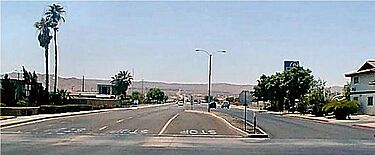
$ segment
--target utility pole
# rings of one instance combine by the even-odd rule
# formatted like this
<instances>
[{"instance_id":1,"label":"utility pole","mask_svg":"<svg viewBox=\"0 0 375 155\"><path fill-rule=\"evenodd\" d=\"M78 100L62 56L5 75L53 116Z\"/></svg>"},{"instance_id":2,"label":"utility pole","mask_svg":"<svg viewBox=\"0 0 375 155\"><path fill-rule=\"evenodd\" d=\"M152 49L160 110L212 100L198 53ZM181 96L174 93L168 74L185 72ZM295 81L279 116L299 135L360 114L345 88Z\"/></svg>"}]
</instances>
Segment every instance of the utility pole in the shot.
<instances>
[{"instance_id":1,"label":"utility pole","mask_svg":"<svg viewBox=\"0 0 375 155\"><path fill-rule=\"evenodd\" d=\"M142 90L141 88L142 94L143 96L144 94L144 86L143 88L144 84L143 86L144 80L145 79L142 79L141 84Z\"/></svg>"},{"instance_id":2,"label":"utility pole","mask_svg":"<svg viewBox=\"0 0 375 155\"><path fill-rule=\"evenodd\" d=\"M132 68L133 81L135 79L134 68ZM131 88L132 92L131 90L132 94L134 91L134 83L132 83Z\"/></svg>"},{"instance_id":3,"label":"utility pole","mask_svg":"<svg viewBox=\"0 0 375 155\"><path fill-rule=\"evenodd\" d=\"M82 85L81 92L85 92L85 80L83 75L82 81Z\"/></svg>"}]
</instances>

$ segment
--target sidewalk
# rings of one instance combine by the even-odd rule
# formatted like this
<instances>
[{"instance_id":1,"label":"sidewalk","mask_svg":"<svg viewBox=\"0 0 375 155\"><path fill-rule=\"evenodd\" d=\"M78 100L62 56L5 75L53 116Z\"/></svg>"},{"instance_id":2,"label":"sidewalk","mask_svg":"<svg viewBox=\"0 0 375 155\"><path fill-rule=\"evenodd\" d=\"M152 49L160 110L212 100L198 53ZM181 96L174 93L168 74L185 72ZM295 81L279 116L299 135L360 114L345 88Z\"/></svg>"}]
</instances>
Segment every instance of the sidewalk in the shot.
<instances>
[{"instance_id":1,"label":"sidewalk","mask_svg":"<svg viewBox=\"0 0 375 155\"><path fill-rule=\"evenodd\" d=\"M41 120L53 118L65 117L69 116L82 115L96 113L112 111L129 110L141 109L146 108L157 107L161 106L165 106L173 104L174 103L168 103L164 104L148 105L137 106L139 107L121 108L104 109L88 111L72 112L63 113L51 114L43 114L27 116L20 116L8 119L4 119L0 120L0 127L4 127L19 124L24 123Z\"/></svg>"},{"instance_id":2,"label":"sidewalk","mask_svg":"<svg viewBox=\"0 0 375 155\"><path fill-rule=\"evenodd\" d=\"M253 107L249 107L246 109L252 111L257 112L261 112L259 113L264 112L269 112L267 110L255 109ZM241 106L231 105L230 108L234 108L244 110L245 106Z\"/></svg>"}]
</instances>

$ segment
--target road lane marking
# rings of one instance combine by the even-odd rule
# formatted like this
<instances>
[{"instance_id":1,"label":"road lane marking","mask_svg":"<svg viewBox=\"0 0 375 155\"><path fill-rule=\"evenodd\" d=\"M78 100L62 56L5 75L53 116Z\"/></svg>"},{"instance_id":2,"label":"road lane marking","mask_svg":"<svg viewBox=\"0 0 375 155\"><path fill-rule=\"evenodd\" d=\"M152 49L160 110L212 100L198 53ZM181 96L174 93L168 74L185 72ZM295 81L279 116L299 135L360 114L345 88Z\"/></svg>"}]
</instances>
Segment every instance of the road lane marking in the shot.
<instances>
[{"instance_id":1,"label":"road lane marking","mask_svg":"<svg viewBox=\"0 0 375 155\"><path fill-rule=\"evenodd\" d=\"M166 129L169 124L180 114L178 113L175 115L170 119L168 121L163 127L161 131L160 131L158 135L162 135L162 134Z\"/></svg>"},{"instance_id":2,"label":"road lane marking","mask_svg":"<svg viewBox=\"0 0 375 155\"><path fill-rule=\"evenodd\" d=\"M98 130L101 131L107 128L109 126L103 126L103 127Z\"/></svg>"},{"instance_id":3,"label":"road lane marking","mask_svg":"<svg viewBox=\"0 0 375 155\"><path fill-rule=\"evenodd\" d=\"M179 133L185 135L216 135L217 133L215 129L210 129L206 130L204 129L200 130L196 129L189 129L187 130L183 130Z\"/></svg>"},{"instance_id":4,"label":"road lane marking","mask_svg":"<svg viewBox=\"0 0 375 155\"><path fill-rule=\"evenodd\" d=\"M121 119L117 121L115 122L117 123L119 123L125 120Z\"/></svg>"},{"instance_id":5,"label":"road lane marking","mask_svg":"<svg viewBox=\"0 0 375 155\"><path fill-rule=\"evenodd\" d=\"M127 119L132 119L134 117L130 117Z\"/></svg>"}]
</instances>

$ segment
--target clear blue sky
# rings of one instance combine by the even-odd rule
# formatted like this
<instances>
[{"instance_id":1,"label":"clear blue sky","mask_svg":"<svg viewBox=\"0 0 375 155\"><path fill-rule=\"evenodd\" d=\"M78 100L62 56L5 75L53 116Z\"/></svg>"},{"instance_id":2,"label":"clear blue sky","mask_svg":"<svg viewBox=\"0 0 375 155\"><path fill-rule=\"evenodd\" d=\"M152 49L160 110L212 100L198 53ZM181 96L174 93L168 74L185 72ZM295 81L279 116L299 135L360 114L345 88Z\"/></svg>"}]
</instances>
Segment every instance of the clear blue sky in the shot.
<instances>
[{"instance_id":1,"label":"clear blue sky","mask_svg":"<svg viewBox=\"0 0 375 155\"><path fill-rule=\"evenodd\" d=\"M88 78L108 79L120 70L130 70L134 67L136 80L142 79L156 81L206 83L208 57L203 53L195 53L194 48L202 48L212 51L224 49L229 52L224 55L219 53L213 56L213 82L226 82L244 84L255 84L261 74L270 74L282 70L283 60L300 60L303 66L312 70L314 75L328 81L328 85L343 85L347 80L343 74L359 68L366 60L375 58L375 2L60 2L66 9L66 23L62 24L58 37L60 57L59 76L68 77L80 77L84 75ZM50 2L1 2L1 73L13 71L23 65L28 69L44 73L44 57L43 50L39 46L36 38L37 32L33 25L40 18ZM53 55L51 55L51 70L53 67Z\"/></svg>"}]
</instances>

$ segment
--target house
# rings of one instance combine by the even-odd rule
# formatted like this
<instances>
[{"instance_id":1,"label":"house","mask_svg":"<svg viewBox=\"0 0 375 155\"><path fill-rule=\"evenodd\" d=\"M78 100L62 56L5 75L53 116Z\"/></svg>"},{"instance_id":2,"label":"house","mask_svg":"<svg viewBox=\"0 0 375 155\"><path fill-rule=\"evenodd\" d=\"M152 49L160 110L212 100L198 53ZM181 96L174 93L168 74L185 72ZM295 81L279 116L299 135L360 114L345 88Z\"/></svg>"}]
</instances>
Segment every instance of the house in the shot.
<instances>
[{"instance_id":1,"label":"house","mask_svg":"<svg viewBox=\"0 0 375 155\"><path fill-rule=\"evenodd\" d=\"M100 94L112 95L114 90L113 89L114 84L106 83L97 83L97 92Z\"/></svg>"},{"instance_id":2,"label":"house","mask_svg":"<svg viewBox=\"0 0 375 155\"><path fill-rule=\"evenodd\" d=\"M375 115L375 108L374 104L375 100L375 60L368 60L356 71L346 74L345 75L346 77L350 77L351 78L350 87L351 85L350 97L352 100L356 100L359 101L360 107L360 111L358 112L371 115Z\"/></svg>"}]
</instances>

